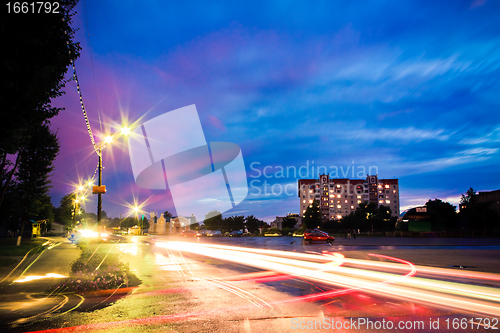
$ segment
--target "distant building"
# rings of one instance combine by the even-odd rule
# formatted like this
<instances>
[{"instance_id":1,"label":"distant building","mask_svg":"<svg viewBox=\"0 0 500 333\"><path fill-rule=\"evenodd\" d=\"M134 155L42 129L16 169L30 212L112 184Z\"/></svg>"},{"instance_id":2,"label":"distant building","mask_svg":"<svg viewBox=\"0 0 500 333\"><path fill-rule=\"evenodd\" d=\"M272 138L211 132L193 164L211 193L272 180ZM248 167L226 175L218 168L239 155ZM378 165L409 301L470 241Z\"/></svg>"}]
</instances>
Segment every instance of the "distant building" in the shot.
<instances>
[{"instance_id":1,"label":"distant building","mask_svg":"<svg viewBox=\"0 0 500 333\"><path fill-rule=\"evenodd\" d=\"M55 234L61 234L65 233L65 226L61 224L56 222L52 222L51 225L51 230L48 232Z\"/></svg>"},{"instance_id":2,"label":"distant building","mask_svg":"<svg viewBox=\"0 0 500 333\"><path fill-rule=\"evenodd\" d=\"M179 234L186 230L190 230L190 225L196 223L196 219L192 216L187 218L182 216L180 216L173 218L168 217L166 220L162 213L158 218L155 213L156 212L152 212L151 217L149 221L149 227L148 232L152 234L163 234L167 235L172 234Z\"/></svg>"},{"instance_id":3,"label":"distant building","mask_svg":"<svg viewBox=\"0 0 500 333\"><path fill-rule=\"evenodd\" d=\"M490 202L489 208L496 211L500 216L500 190L496 190L494 191L490 191L478 192L474 197L478 203L485 203ZM459 210L461 211L467 207L468 203L460 203L459 206Z\"/></svg>"},{"instance_id":4,"label":"distant building","mask_svg":"<svg viewBox=\"0 0 500 333\"><path fill-rule=\"evenodd\" d=\"M491 204L489 207L490 209L495 210L500 216L500 190L496 190L494 191L478 192L477 195L477 202L491 202Z\"/></svg>"},{"instance_id":5,"label":"distant building","mask_svg":"<svg viewBox=\"0 0 500 333\"><path fill-rule=\"evenodd\" d=\"M289 213L288 214L286 217L279 217L277 216L275 220L271 224L271 228L275 228L282 229L283 227L282 225L283 221L285 218L289 218L295 220L295 223L293 228L297 229L301 227L302 227L302 218L299 214Z\"/></svg>"},{"instance_id":6,"label":"distant building","mask_svg":"<svg viewBox=\"0 0 500 333\"><path fill-rule=\"evenodd\" d=\"M419 206L408 210L398 218L396 225L396 230L401 231L424 232L435 231L440 231L444 228L441 226L435 225L433 229L433 223L435 219L433 215L427 210L427 206Z\"/></svg>"},{"instance_id":7,"label":"distant building","mask_svg":"<svg viewBox=\"0 0 500 333\"><path fill-rule=\"evenodd\" d=\"M318 202L323 219L339 219L355 211L359 204L363 202L373 203L390 207L392 216L398 217L400 208L399 199L399 190L398 179L378 179L378 175L367 175L367 179L330 179L328 174L321 174L318 179L302 179L298 180L298 193L300 200L300 214L303 215L310 204L315 200Z\"/></svg>"}]
</instances>

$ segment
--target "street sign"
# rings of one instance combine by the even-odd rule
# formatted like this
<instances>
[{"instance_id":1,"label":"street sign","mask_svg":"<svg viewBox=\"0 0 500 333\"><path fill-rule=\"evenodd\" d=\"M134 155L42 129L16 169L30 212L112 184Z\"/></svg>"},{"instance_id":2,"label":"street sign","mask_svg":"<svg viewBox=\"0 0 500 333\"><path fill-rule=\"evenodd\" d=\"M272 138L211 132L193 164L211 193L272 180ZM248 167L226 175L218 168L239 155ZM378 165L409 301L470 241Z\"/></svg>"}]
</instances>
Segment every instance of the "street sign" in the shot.
<instances>
[{"instance_id":1,"label":"street sign","mask_svg":"<svg viewBox=\"0 0 500 333\"><path fill-rule=\"evenodd\" d=\"M100 186L93 186L93 194L105 194L106 192L106 186L104 185Z\"/></svg>"}]
</instances>

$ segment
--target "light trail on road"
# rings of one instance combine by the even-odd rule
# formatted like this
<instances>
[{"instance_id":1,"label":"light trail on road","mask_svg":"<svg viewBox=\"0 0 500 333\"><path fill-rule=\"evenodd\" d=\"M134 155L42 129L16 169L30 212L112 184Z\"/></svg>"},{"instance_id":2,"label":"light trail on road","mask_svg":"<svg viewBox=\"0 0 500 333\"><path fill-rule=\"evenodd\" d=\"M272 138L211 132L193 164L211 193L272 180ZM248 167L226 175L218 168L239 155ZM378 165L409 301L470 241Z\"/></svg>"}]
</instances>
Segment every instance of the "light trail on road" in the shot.
<instances>
[{"instance_id":1,"label":"light trail on road","mask_svg":"<svg viewBox=\"0 0 500 333\"><path fill-rule=\"evenodd\" d=\"M410 274L402 275L391 273L395 270L400 270L403 261L398 258L399 264L356 259L357 261L325 255L248 248L231 246L213 245L185 242L157 242L156 246L178 251L195 254L246 265L262 269L290 275L338 287L351 288L368 292L387 295L400 299L408 299L496 316L500 316L500 291L495 288L478 286L432 279L414 277L419 268L408 262L404 262L403 266L411 270ZM342 259L342 264L348 263L352 265L373 267L393 271L390 273L358 268L348 267L341 265L325 265L325 263L337 262ZM442 270L433 271L430 267L425 270L438 275ZM476 273L479 278L485 279L488 277ZM493 279L497 280L498 276L493 274ZM466 274L470 278L476 274Z\"/></svg>"},{"instance_id":2,"label":"light trail on road","mask_svg":"<svg viewBox=\"0 0 500 333\"><path fill-rule=\"evenodd\" d=\"M166 249L168 256L156 252L154 261L160 271L177 271L184 280L188 278L192 281L199 281L203 284L188 287L154 290L134 293L131 297L146 297L177 293L181 294L205 290L203 283L225 291L245 301L245 305L233 304L232 306L157 316L99 323L45 330L40 332L74 332L94 330L106 330L118 327L144 325L159 325L164 323L211 317L231 313L270 313L281 307L304 302L327 301L322 306L333 302L341 297L348 297L349 302L359 302L358 307L374 304L372 298L364 293L370 293L403 301L413 301L465 310L469 313L474 312L498 316L500 312L500 294L498 289L445 281L450 277L465 277L481 283L499 280L500 275L496 274L455 270L414 265L410 262L397 258L376 254L368 255L378 260L365 260L345 258L342 254L329 252L304 253L186 242L156 242L157 247ZM262 298L241 285L235 287L234 283L249 282L261 283L294 279L304 281L318 287L323 291L294 297L267 299ZM264 271L215 278L204 275L196 277L184 258L186 254L194 254L232 263L254 267ZM434 274L437 278L428 278L416 277L419 273ZM329 290L324 285L329 285L333 288Z\"/></svg>"}]
</instances>

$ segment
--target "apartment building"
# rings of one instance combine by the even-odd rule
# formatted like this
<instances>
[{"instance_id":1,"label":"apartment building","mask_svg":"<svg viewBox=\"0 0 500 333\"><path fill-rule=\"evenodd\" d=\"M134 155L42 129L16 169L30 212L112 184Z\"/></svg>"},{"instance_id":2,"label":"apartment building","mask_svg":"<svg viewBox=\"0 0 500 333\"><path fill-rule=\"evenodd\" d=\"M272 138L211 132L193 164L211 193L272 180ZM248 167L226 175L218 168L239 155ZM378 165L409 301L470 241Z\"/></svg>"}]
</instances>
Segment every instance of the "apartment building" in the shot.
<instances>
[{"instance_id":1,"label":"apartment building","mask_svg":"<svg viewBox=\"0 0 500 333\"><path fill-rule=\"evenodd\" d=\"M389 206L393 216L398 216L400 207L399 200L399 190L398 179L379 179L377 175L367 175L366 179L349 179L345 178L341 179L336 178L330 179L328 174L320 174L318 179L302 179L298 180L298 192L300 200L300 211L302 216L308 207L314 200L318 201L320 207L320 211L324 219L340 219L344 216L348 215L356 209L361 202L372 202L378 205Z\"/></svg>"}]
</instances>

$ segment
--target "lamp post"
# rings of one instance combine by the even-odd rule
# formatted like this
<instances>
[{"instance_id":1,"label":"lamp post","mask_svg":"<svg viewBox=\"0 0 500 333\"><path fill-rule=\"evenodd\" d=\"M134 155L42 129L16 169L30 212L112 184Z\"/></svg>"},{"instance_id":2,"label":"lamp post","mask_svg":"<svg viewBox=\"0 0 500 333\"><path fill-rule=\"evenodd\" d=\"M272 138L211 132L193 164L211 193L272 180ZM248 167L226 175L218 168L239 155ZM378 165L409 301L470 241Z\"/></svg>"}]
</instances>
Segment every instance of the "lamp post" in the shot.
<instances>
[{"instance_id":1,"label":"lamp post","mask_svg":"<svg viewBox=\"0 0 500 333\"><path fill-rule=\"evenodd\" d=\"M76 194L75 195L74 205L73 216L73 227L77 226L76 225L76 216L77 212L78 198Z\"/></svg>"},{"instance_id":2,"label":"lamp post","mask_svg":"<svg viewBox=\"0 0 500 333\"><path fill-rule=\"evenodd\" d=\"M97 220L97 225L99 229L101 225L102 209L102 192L101 188L102 184L102 152L105 147L101 141L97 147L99 161L98 159L98 185L100 189L98 193ZM106 136L104 140L104 144L113 142L113 138L117 133L110 135ZM123 127L121 130L121 134L126 136L132 131L127 127Z\"/></svg>"},{"instance_id":3,"label":"lamp post","mask_svg":"<svg viewBox=\"0 0 500 333\"><path fill-rule=\"evenodd\" d=\"M98 151L99 160L98 165L98 187L102 186L102 148L101 144L99 144ZM101 224L101 220L102 200L102 195L100 191L98 194L97 219L97 227L100 228Z\"/></svg>"}]
</instances>

